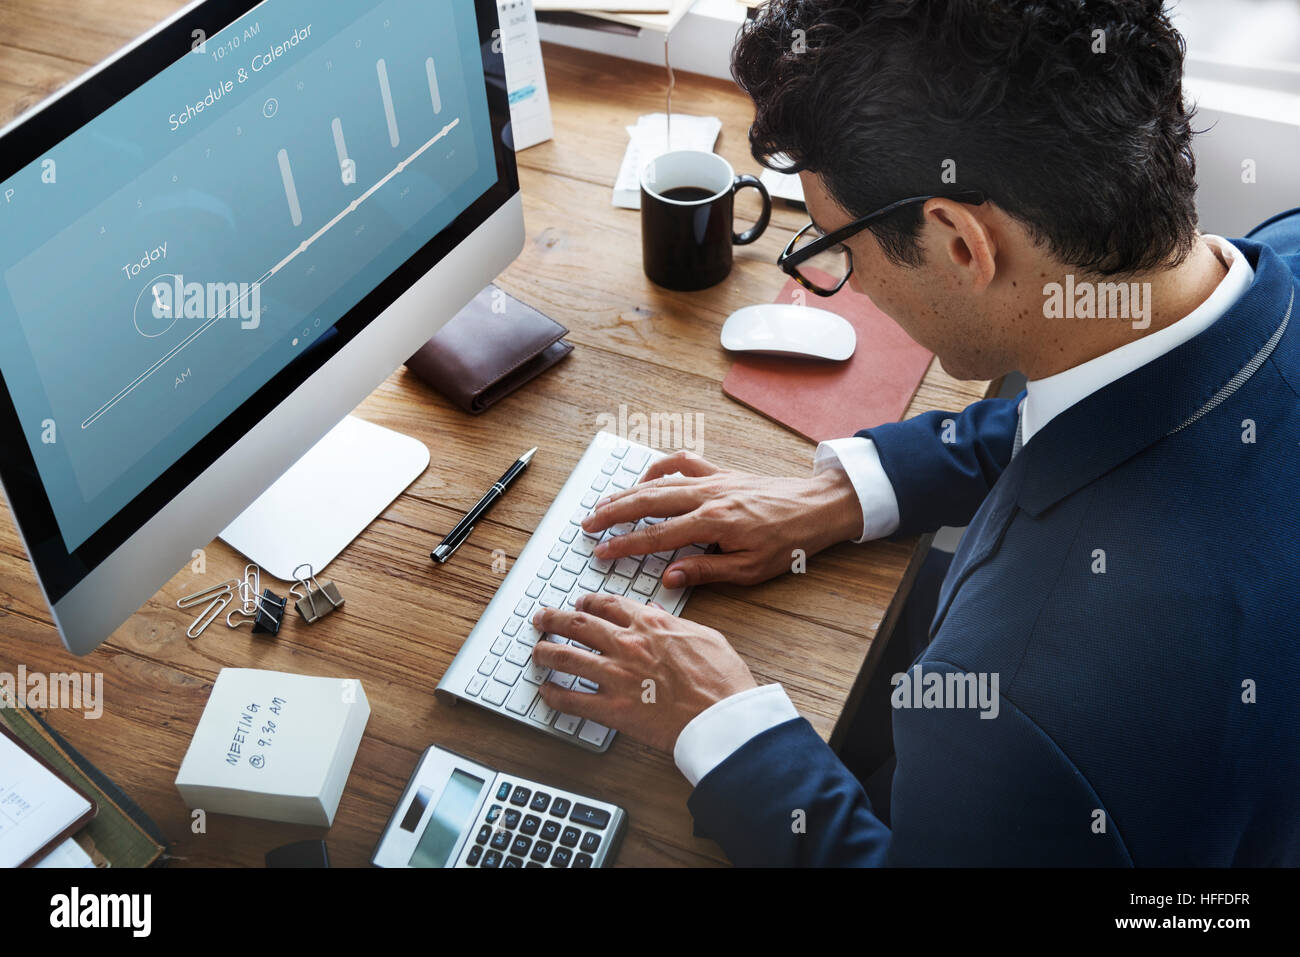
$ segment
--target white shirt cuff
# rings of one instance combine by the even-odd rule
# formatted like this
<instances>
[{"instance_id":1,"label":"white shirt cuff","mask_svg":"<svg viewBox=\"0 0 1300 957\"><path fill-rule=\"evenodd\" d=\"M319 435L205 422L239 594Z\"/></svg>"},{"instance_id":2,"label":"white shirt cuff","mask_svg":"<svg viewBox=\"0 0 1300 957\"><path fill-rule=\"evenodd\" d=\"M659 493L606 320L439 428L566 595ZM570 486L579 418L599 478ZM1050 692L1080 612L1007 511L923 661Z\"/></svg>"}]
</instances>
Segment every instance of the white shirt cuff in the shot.
<instances>
[{"instance_id":1,"label":"white shirt cuff","mask_svg":"<svg viewBox=\"0 0 1300 957\"><path fill-rule=\"evenodd\" d=\"M799 716L780 684L768 684L737 693L714 704L693 719L681 732L674 747L674 762L693 787L709 773L756 735Z\"/></svg>"},{"instance_id":2,"label":"white shirt cuff","mask_svg":"<svg viewBox=\"0 0 1300 957\"><path fill-rule=\"evenodd\" d=\"M862 536L854 541L862 542L891 535L899 528L900 520L898 501L892 485L881 464L878 451L873 440L855 436L821 442L817 447L814 460L814 474L819 474L829 468L839 468L846 473L857 494L864 519Z\"/></svg>"}]
</instances>

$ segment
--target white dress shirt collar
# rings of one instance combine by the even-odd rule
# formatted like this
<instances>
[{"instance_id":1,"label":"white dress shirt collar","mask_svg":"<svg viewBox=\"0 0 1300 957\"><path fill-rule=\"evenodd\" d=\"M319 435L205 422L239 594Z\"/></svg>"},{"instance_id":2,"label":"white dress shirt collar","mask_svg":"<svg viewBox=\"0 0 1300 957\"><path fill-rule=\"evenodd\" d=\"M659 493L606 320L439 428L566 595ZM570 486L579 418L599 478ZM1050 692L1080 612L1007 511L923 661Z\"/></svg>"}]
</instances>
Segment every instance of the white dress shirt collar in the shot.
<instances>
[{"instance_id":1,"label":"white dress shirt collar","mask_svg":"<svg viewBox=\"0 0 1300 957\"><path fill-rule=\"evenodd\" d=\"M1202 237L1229 267L1228 274L1204 302L1185 317L1164 328L1060 373L1027 383L1027 396L1021 407L1022 444L1026 443L1054 417L1088 396L1186 342L1207 328L1229 311L1245 293L1253 282L1254 271L1244 255L1229 242L1219 236L1207 235Z\"/></svg>"}]
</instances>

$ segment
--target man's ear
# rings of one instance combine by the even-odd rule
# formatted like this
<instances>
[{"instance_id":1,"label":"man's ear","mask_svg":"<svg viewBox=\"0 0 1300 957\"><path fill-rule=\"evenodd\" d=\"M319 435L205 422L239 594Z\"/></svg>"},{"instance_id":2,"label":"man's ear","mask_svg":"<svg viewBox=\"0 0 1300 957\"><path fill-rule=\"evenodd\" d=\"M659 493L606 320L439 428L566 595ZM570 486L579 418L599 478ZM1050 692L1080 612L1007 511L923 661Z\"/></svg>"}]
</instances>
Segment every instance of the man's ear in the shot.
<instances>
[{"instance_id":1,"label":"man's ear","mask_svg":"<svg viewBox=\"0 0 1300 957\"><path fill-rule=\"evenodd\" d=\"M995 236L983 220L975 214L975 207L945 198L927 200L923 207L923 216L925 224L934 228L951 263L964 273L973 290L979 293L991 283L996 273L998 248Z\"/></svg>"}]
</instances>

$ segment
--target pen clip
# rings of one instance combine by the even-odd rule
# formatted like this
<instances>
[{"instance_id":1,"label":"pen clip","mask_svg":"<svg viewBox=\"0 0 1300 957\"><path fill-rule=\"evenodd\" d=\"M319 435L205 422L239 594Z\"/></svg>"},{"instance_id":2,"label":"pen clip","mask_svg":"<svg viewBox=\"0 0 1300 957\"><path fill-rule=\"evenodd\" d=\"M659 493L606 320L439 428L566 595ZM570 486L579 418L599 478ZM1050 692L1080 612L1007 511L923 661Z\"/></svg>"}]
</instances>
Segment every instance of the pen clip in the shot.
<instances>
[{"instance_id":1,"label":"pen clip","mask_svg":"<svg viewBox=\"0 0 1300 957\"><path fill-rule=\"evenodd\" d=\"M460 535L453 539L449 537L434 550L432 557L440 563L445 563L464 542L472 532L476 526L470 525Z\"/></svg>"}]
</instances>

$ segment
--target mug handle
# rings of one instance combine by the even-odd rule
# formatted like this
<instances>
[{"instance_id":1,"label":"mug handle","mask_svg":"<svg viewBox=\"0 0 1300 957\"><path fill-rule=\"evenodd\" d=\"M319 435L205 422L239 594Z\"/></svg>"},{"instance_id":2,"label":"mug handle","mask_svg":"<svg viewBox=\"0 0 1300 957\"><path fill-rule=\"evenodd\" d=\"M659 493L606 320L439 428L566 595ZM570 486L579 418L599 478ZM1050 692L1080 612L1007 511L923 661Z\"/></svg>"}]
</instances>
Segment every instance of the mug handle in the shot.
<instances>
[{"instance_id":1,"label":"mug handle","mask_svg":"<svg viewBox=\"0 0 1300 957\"><path fill-rule=\"evenodd\" d=\"M742 189L748 187L757 189L761 195L763 207L759 218L751 228L737 235L733 229L733 243L739 245L750 244L757 240L762 234L769 223L771 212L771 200L767 190L759 179L749 174L742 174L735 177L732 188L733 195Z\"/></svg>"}]
</instances>

